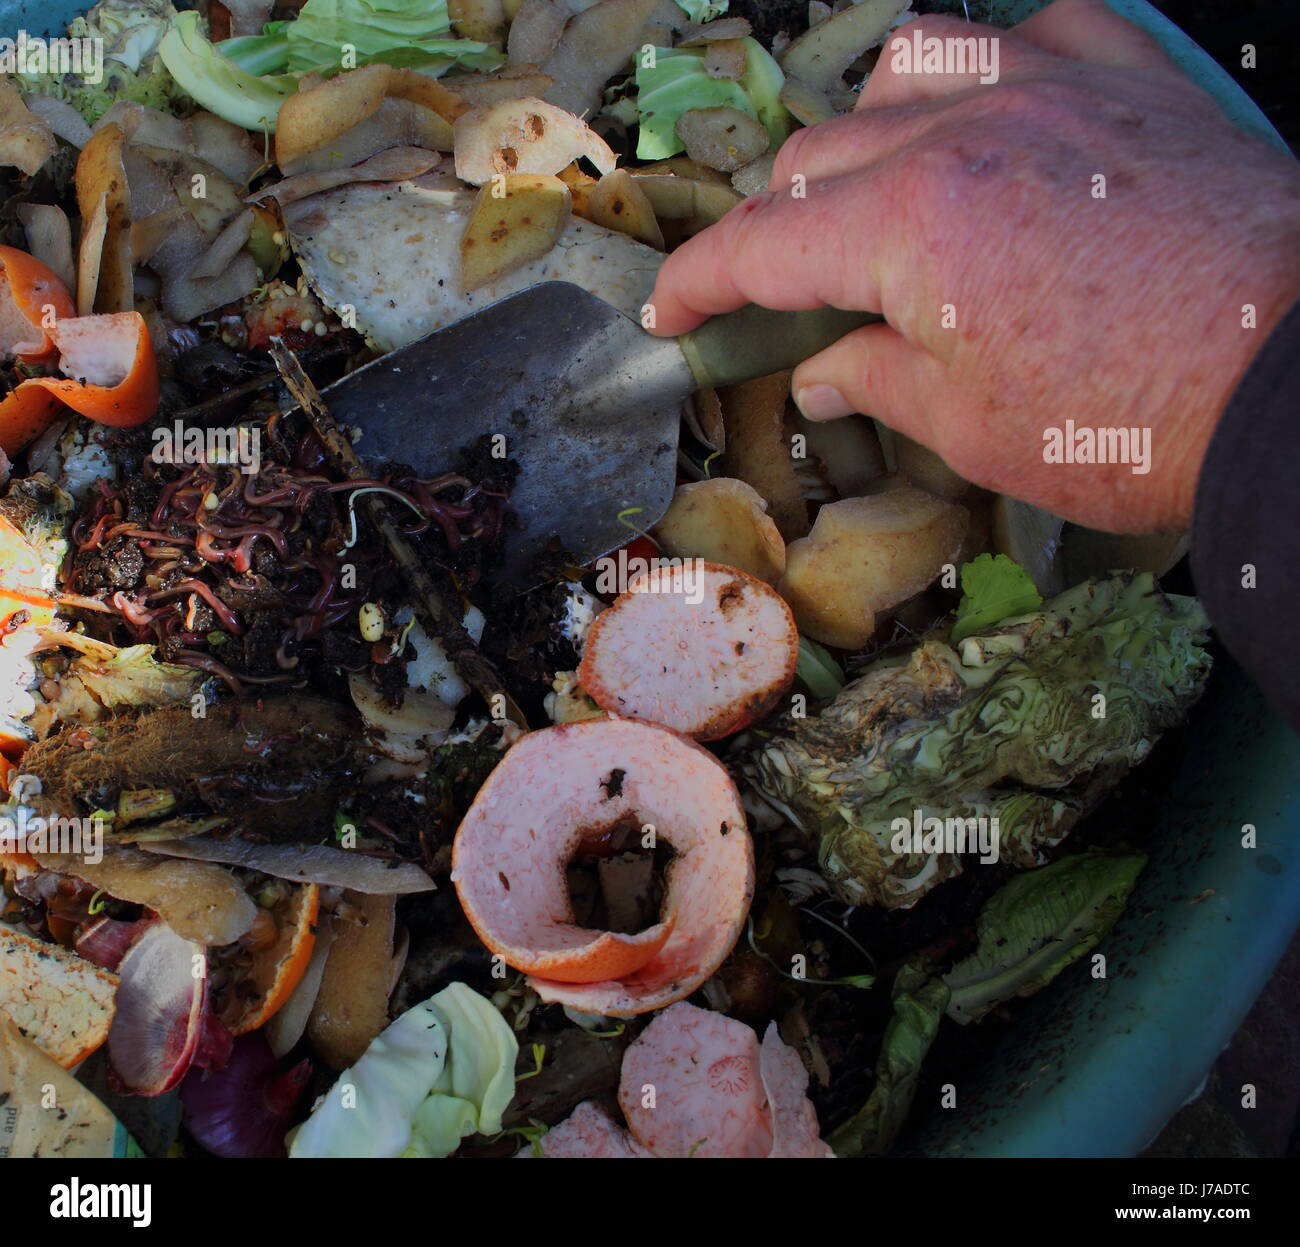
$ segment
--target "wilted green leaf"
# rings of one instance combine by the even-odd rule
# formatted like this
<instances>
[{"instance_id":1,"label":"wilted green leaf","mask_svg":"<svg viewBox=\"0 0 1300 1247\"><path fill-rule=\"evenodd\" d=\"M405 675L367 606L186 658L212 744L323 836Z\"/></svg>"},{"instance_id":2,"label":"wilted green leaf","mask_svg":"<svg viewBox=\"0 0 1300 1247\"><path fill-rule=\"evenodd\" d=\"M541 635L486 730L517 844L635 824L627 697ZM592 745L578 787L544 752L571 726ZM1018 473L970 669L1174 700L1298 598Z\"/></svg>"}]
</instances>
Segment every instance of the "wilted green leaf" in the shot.
<instances>
[{"instance_id":1,"label":"wilted green leaf","mask_svg":"<svg viewBox=\"0 0 1300 1247\"><path fill-rule=\"evenodd\" d=\"M796 676L815 699L827 699L835 696L844 685L844 674L839 665L826 649L816 642L801 635L799 639L799 650L796 671Z\"/></svg>"},{"instance_id":2,"label":"wilted green leaf","mask_svg":"<svg viewBox=\"0 0 1300 1247\"><path fill-rule=\"evenodd\" d=\"M892 989L893 1015L886 1028L875 1070L875 1085L862 1110L832 1133L828 1140L837 1157L875 1157L887 1153L911 1109L921 1066L932 1044L949 997L948 988L942 980L932 976L925 963L909 962L898 970Z\"/></svg>"},{"instance_id":3,"label":"wilted green leaf","mask_svg":"<svg viewBox=\"0 0 1300 1247\"><path fill-rule=\"evenodd\" d=\"M1147 859L1144 854L1089 853L1066 857L1050 865L1016 876L988 901L977 920L979 944L976 952L953 967L943 979L951 991L947 1014L962 1024L977 1020L1003 1000L1032 995L1050 983L1062 970L1094 947L1117 920Z\"/></svg>"}]
</instances>

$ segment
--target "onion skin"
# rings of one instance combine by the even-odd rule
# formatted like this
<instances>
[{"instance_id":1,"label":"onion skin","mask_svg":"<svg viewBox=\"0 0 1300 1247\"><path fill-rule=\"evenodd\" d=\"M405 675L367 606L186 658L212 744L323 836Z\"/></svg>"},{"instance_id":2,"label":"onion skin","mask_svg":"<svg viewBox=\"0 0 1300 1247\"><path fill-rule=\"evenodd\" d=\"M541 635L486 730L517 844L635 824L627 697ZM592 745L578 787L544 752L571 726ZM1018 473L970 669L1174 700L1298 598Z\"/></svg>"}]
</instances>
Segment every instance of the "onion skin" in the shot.
<instances>
[{"instance_id":1,"label":"onion skin","mask_svg":"<svg viewBox=\"0 0 1300 1247\"><path fill-rule=\"evenodd\" d=\"M221 1158L286 1158L285 1135L312 1074L312 1062L306 1058L283 1071L260 1030L235 1038L226 1065L216 1072L193 1068L179 1087L186 1129L202 1147Z\"/></svg>"},{"instance_id":2,"label":"onion skin","mask_svg":"<svg viewBox=\"0 0 1300 1247\"><path fill-rule=\"evenodd\" d=\"M125 922L105 916L95 919L82 929L76 940L75 949L79 955L104 969L115 971L134 939L152 922L152 918L142 918L134 922Z\"/></svg>"}]
</instances>

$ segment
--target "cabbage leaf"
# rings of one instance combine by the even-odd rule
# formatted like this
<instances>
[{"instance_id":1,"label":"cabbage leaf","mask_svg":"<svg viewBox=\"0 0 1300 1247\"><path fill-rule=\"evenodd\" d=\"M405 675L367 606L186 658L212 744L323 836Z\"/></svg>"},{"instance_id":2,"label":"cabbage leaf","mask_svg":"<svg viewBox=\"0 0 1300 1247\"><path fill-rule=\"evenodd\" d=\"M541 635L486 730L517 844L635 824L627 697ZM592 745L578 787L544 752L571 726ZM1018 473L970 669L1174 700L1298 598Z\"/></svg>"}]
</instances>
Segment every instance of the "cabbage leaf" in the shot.
<instances>
[{"instance_id":1,"label":"cabbage leaf","mask_svg":"<svg viewBox=\"0 0 1300 1247\"><path fill-rule=\"evenodd\" d=\"M457 982L397 1018L372 1043L354 1066L344 1071L292 1137L290 1158L445 1157L457 1148L462 1138L474 1133L497 1133L502 1127L502 1117L513 1096L518 1044L511 1027L487 999Z\"/></svg>"},{"instance_id":2,"label":"cabbage leaf","mask_svg":"<svg viewBox=\"0 0 1300 1247\"><path fill-rule=\"evenodd\" d=\"M255 131L273 131L279 108L285 99L296 91L297 81L289 75L259 76L245 71L223 56L202 33L197 12L184 12L179 15L159 44L159 56L183 91L209 111L236 125Z\"/></svg>"},{"instance_id":3,"label":"cabbage leaf","mask_svg":"<svg viewBox=\"0 0 1300 1247\"><path fill-rule=\"evenodd\" d=\"M445 0L429 4L422 0L307 0L294 20L268 23L261 34L229 39L213 46L204 35L196 14L180 13L160 45L160 55L181 87L208 110L246 129L273 131L280 103L298 90L299 78L308 73L327 75L377 62L437 76L454 65L473 70L495 69L505 62L502 54L490 44L453 37ZM352 55L344 62L345 49Z\"/></svg>"},{"instance_id":4,"label":"cabbage leaf","mask_svg":"<svg viewBox=\"0 0 1300 1247\"><path fill-rule=\"evenodd\" d=\"M817 714L782 725L756 749L753 762L758 786L817 849L821 871L844 902L904 908L963 869L963 855L937 835L922 843L899 830L918 823L972 834L981 818L997 830L1000 861L1032 868L1149 753L1161 733L1181 721L1204 687L1212 661L1206 647L1208 620L1196 599L1161 593L1150 575L1125 572L1084 582L1040 606L949 645L929 637L904 657L887 653L871 663Z\"/></svg>"},{"instance_id":5,"label":"cabbage leaf","mask_svg":"<svg viewBox=\"0 0 1300 1247\"><path fill-rule=\"evenodd\" d=\"M772 151L786 139L794 123L778 97L785 78L778 65L756 40L745 37L746 71L740 81L711 77L706 70L704 47L654 48L652 56L639 57L636 74L639 133L636 157L645 160L663 160L685 149L674 127L687 110L729 106L761 122L768 131Z\"/></svg>"}]
</instances>

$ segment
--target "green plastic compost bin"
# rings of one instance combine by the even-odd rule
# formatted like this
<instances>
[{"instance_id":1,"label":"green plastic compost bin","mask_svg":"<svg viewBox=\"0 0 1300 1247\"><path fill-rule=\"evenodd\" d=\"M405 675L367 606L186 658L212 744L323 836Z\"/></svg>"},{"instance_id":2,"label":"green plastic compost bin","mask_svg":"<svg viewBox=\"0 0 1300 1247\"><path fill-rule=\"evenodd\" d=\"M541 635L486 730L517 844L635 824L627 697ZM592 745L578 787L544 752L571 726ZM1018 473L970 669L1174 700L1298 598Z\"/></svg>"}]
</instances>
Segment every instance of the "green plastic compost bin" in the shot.
<instances>
[{"instance_id":1,"label":"green plastic compost bin","mask_svg":"<svg viewBox=\"0 0 1300 1247\"><path fill-rule=\"evenodd\" d=\"M1149 846L1150 860L1121 920L1102 945L1110 975L1096 981L1078 964L1041 993L976 1076L963 1082L956 1109L924 1116L912 1148L931 1156L1125 1156L1140 1151L1199 1086L1258 994L1300 921L1300 742L1266 704L1257 689L1230 660L1221 660L1185 734L1188 745L1165 795ZM1108 0L1114 9L1148 30L1239 126L1281 145L1280 139L1253 103L1211 58L1144 0ZM64 0L0 0L0 36L62 34L67 21L88 7ZM971 1L971 17L1008 26L1044 6L1032 0ZM1246 826L1255 828L1255 848L1241 847Z\"/></svg>"}]
</instances>

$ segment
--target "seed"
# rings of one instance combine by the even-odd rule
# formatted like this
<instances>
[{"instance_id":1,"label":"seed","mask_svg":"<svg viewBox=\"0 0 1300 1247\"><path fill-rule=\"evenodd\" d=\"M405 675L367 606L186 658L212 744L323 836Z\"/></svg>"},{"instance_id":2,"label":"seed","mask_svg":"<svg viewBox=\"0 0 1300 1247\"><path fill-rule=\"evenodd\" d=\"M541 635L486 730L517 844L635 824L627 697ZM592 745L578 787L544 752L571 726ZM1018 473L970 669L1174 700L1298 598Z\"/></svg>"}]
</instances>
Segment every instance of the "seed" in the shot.
<instances>
[{"instance_id":1,"label":"seed","mask_svg":"<svg viewBox=\"0 0 1300 1247\"><path fill-rule=\"evenodd\" d=\"M315 323L314 331L317 336L324 336L327 334L328 330L327 326L323 320Z\"/></svg>"},{"instance_id":2,"label":"seed","mask_svg":"<svg viewBox=\"0 0 1300 1247\"><path fill-rule=\"evenodd\" d=\"M303 333L310 333L313 329L313 321L310 319L306 319L301 322L300 328Z\"/></svg>"},{"instance_id":3,"label":"seed","mask_svg":"<svg viewBox=\"0 0 1300 1247\"><path fill-rule=\"evenodd\" d=\"M342 252L336 249L329 249L327 252L327 257L332 263L340 265L346 263L347 259L346 255Z\"/></svg>"},{"instance_id":4,"label":"seed","mask_svg":"<svg viewBox=\"0 0 1300 1247\"><path fill-rule=\"evenodd\" d=\"M285 242L285 234L281 231L276 231L272 232L271 239L272 243L276 246L283 246Z\"/></svg>"},{"instance_id":5,"label":"seed","mask_svg":"<svg viewBox=\"0 0 1300 1247\"><path fill-rule=\"evenodd\" d=\"M359 629L362 639L368 642L375 642L381 639L383 635L385 622L382 610L376 603L368 602L360 606L358 614Z\"/></svg>"}]
</instances>

